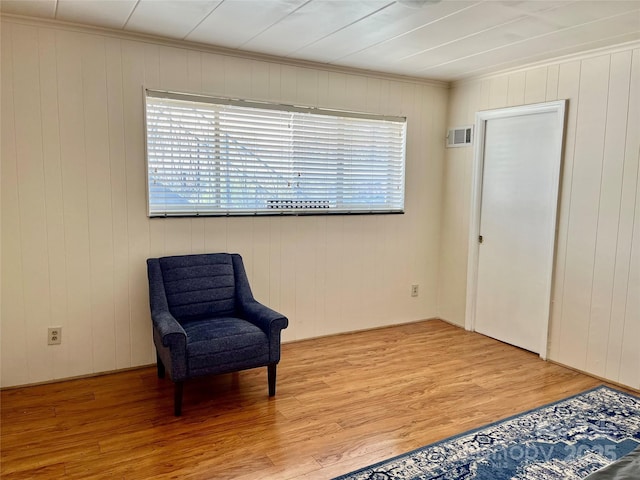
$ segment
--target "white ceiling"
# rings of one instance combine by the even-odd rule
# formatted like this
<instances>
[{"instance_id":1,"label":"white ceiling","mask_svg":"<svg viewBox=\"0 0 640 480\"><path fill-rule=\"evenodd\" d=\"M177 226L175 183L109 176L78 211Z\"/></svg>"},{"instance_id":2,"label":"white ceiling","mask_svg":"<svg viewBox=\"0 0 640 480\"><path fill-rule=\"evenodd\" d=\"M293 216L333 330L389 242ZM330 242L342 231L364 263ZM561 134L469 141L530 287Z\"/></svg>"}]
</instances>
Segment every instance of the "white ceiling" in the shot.
<instances>
[{"instance_id":1,"label":"white ceiling","mask_svg":"<svg viewBox=\"0 0 640 480\"><path fill-rule=\"evenodd\" d=\"M448 81L496 71L563 55L640 39L640 0L382 0L1 0L1 12L93 25L202 43L222 47L323 63Z\"/></svg>"}]
</instances>

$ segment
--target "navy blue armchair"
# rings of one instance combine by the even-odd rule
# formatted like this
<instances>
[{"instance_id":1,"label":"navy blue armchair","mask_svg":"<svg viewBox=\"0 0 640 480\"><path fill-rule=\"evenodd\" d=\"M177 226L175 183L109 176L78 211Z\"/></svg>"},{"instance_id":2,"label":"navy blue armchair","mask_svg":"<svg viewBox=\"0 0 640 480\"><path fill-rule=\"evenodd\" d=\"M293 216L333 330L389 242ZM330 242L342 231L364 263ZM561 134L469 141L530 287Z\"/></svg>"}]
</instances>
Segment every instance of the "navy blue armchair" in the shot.
<instances>
[{"instance_id":1,"label":"navy blue armchair","mask_svg":"<svg viewBox=\"0 0 640 480\"><path fill-rule=\"evenodd\" d=\"M174 412L176 416L181 416L183 381L198 376L228 373L241 370L267 366L269 396L275 396L276 367L280 359L281 330L288 326L288 319L255 300L251 291L242 260L241 255L217 253L153 258L147 260L151 314L153 326L153 339L156 347L158 376L163 379L167 370L175 385Z\"/></svg>"}]
</instances>

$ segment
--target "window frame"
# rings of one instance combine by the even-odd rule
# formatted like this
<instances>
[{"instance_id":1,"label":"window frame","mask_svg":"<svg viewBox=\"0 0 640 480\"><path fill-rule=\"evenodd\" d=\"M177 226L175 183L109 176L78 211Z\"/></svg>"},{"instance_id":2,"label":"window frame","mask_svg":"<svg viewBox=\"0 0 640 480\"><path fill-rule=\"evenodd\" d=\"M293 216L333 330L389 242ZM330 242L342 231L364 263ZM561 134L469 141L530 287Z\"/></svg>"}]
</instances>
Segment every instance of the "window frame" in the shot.
<instances>
[{"instance_id":1,"label":"window frame","mask_svg":"<svg viewBox=\"0 0 640 480\"><path fill-rule=\"evenodd\" d=\"M345 110L331 109L244 99L222 97L202 94L171 91L143 87L143 97L145 174L147 213L148 218L219 217L276 216L354 215L375 215L404 214L406 199L406 163L407 141L407 118L403 116L383 115ZM385 210L381 209L361 209L350 211L321 208L299 208L250 211L246 210L232 211L228 210L202 212L195 209L189 212L169 212L159 213L151 211L151 190L150 186L148 141L149 135L147 114L149 97L155 98L203 103L217 105L226 105L278 111L370 120L388 121L402 123L401 186L401 208ZM300 198L299 203L306 201ZM215 135L219 135L217 129Z\"/></svg>"}]
</instances>

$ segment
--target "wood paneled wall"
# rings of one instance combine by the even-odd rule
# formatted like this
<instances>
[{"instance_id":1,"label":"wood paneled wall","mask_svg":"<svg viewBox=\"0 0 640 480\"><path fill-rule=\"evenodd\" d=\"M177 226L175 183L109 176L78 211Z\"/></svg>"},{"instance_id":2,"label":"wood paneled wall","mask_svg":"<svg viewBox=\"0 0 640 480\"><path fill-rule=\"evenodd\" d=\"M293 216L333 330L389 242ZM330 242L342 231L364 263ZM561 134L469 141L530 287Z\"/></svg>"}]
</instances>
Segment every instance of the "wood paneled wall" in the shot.
<instances>
[{"instance_id":1,"label":"wood paneled wall","mask_svg":"<svg viewBox=\"0 0 640 480\"><path fill-rule=\"evenodd\" d=\"M256 298L289 316L290 328L283 333L285 341L429 318L436 316L441 188L448 89L435 85L226 56L201 50L49 25L2 19L2 371L2 386L16 385L136 366L154 362L149 318L145 259L150 256L225 251L242 253ZM406 116L408 120L406 215L261 218L195 218L147 219L146 208L142 86L223 96ZM61 346L47 346L47 326L63 326ZM420 297L410 297L410 284L420 284Z\"/></svg>"},{"instance_id":2,"label":"wood paneled wall","mask_svg":"<svg viewBox=\"0 0 640 480\"><path fill-rule=\"evenodd\" d=\"M636 388L640 388L640 203L639 164L640 138L640 48L630 48L590 55L582 59L522 70L514 73L467 81L453 86L449 106L449 126L474 124L475 111L562 99L569 100L560 202L556 260L550 329L549 359ZM442 265L439 295L439 317L464 326L469 215L473 153L471 148L447 149L444 177L441 251Z\"/></svg>"}]
</instances>

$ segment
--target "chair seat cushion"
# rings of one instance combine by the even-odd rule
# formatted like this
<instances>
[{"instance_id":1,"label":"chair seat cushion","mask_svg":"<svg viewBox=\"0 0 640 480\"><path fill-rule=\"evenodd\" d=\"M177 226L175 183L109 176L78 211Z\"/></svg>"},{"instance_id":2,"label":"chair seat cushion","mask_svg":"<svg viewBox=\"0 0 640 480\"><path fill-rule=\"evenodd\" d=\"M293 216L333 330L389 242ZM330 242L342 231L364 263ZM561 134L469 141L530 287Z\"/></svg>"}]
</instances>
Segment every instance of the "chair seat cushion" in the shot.
<instances>
[{"instance_id":1,"label":"chair seat cushion","mask_svg":"<svg viewBox=\"0 0 640 480\"><path fill-rule=\"evenodd\" d=\"M189 375L202 375L224 373L267 365L269 361L269 343L266 335L260 328L245 320L233 317L221 317L196 320L186 322L182 325L187 336L187 351Z\"/></svg>"}]
</instances>

